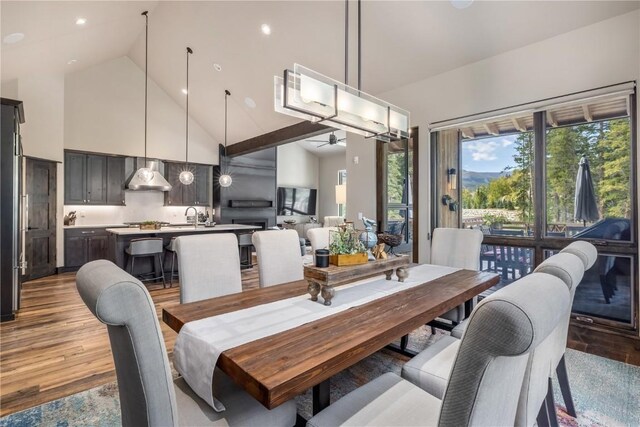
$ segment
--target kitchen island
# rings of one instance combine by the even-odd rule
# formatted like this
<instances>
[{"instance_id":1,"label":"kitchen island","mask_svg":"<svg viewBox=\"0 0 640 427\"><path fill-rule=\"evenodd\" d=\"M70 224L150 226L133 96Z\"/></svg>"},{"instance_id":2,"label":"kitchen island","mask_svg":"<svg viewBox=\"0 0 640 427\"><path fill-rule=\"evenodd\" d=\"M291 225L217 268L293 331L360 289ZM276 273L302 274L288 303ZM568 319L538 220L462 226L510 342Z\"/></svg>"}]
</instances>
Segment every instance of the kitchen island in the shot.
<instances>
[{"instance_id":1,"label":"kitchen island","mask_svg":"<svg viewBox=\"0 0 640 427\"><path fill-rule=\"evenodd\" d=\"M121 268L126 270L128 257L125 251L133 239L152 237L159 237L163 239L163 246L165 246L175 237L188 235L212 233L229 233L240 234L249 233L262 228L258 226L238 224L218 224L212 227L199 225L197 228L192 225L186 226L169 226L158 229L147 230L138 228L107 228L106 230L109 236L108 250L110 256L110 260ZM136 260L136 273L140 272L149 271L158 266L153 266L151 262L152 258ZM169 263L165 263L165 272L168 273Z\"/></svg>"}]
</instances>

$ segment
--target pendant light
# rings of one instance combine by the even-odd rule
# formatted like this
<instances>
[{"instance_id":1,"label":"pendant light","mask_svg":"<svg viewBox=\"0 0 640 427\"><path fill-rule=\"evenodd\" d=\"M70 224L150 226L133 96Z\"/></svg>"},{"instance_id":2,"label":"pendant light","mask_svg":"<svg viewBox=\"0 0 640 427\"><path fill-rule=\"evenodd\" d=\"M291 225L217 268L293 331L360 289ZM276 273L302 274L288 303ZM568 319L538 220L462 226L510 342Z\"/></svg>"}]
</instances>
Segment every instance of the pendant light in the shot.
<instances>
[{"instance_id":1,"label":"pendant light","mask_svg":"<svg viewBox=\"0 0 640 427\"><path fill-rule=\"evenodd\" d=\"M145 190L170 191L172 187L160 173L152 168L147 167L148 162L147 155L148 100L148 21L148 10L140 14L145 17L145 84L144 95L145 99L144 126L144 163L142 167L138 169L129 182L127 188L131 190Z\"/></svg>"},{"instance_id":2,"label":"pendant light","mask_svg":"<svg viewBox=\"0 0 640 427\"><path fill-rule=\"evenodd\" d=\"M226 159L227 136L228 114L228 97L232 94L227 90L225 90L225 115L224 138L224 156ZM225 187L229 187L232 183L232 177L227 173L222 174L219 178L219 182L220 186ZM219 163L224 163L224 160Z\"/></svg>"},{"instance_id":3,"label":"pendant light","mask_svg":"<svg viewBox=\"0 0 640 427\"><path fill-rule=\"evenodd\" d=\"M187 46L186 51L187 55L186 56L186 125L185 144L186 148L185 155L185 169L179 175L179 179L182 184L187 185L192 184L194 180L194 176L193 172L189 169L188 156L189 130L189 57L193 52L191 48Z\"/></svg>"},{"instance_id":4,"label":"pendant light","mask_svg":"<svg viewBox=\"0 0 640 427\"><path fill-rule=\"evenodd\" d=\"M331 127L341 129L387 142L409 137L410 128L410 112L361 91L361 1L358 0L358 87L348 86L348 46L349 22L348 18L349 0L345 0L345 82L340 82L295 63L293 69L284 69L284 77L274 76L274 111L313 122L324 123Z\"/></svg>"},{"instance_id":5,"label":"pendant light","mask_svg":"<svg viewBox=\"0 0 640 427\"><path fill-rule=\"evenodd\" d=\"M143 182L148 183L153 179L153 173L151 169L146 167L147 163L147 140L148 102L148 27L148 11L146 11L141 14L145 17L145 87L144 91L145 101L144 135L144 166L138 170L136 174Z\"/></svg>"}]
</instances>

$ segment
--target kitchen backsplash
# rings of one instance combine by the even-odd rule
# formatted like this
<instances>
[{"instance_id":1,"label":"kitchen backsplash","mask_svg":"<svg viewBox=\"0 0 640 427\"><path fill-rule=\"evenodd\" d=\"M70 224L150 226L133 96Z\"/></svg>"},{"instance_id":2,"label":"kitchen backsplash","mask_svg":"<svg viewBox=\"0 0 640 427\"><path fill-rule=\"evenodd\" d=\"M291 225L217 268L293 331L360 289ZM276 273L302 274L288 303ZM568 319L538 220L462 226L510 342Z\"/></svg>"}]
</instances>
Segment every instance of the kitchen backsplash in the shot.
<instances>
[{"instance_id":1,"label":"kitchen backsplash","mask_svg":"<svg viewBox=\"0 0 640 427\"><path fill-rule=\"evenodd\" d=\"M89 225L120 224L126 222L135 222L151 220L156 221L163 221L171 223L184 223L188 221L185 215L186 207L164 206L164 193L156 191L125 191L125 200L126 206L103 206L69 205L64 205L64 215L66 215L71 211L76 211L77 218L74 225ZM195 208L200 212L205 212L205 207L201 206ZM211 216L212 208L207 208ZM193 215L193 211L190 211L189 215Z\"/></svg>"}]
</instances>

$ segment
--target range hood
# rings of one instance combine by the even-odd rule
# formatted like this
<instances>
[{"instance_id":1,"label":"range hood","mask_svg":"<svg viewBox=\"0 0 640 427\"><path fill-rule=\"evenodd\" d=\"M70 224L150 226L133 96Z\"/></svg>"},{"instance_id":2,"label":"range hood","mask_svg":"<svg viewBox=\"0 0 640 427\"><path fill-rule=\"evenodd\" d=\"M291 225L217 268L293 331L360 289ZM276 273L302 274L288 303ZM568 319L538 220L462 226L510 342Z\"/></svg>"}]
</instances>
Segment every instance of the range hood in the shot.
<instances>
[{"instance_id":1,"label":"range hood","mask_svg":"<svg viewBox=\"0 0 640 427\"><path fill-rule=\"evenodd\" d=\"M144 159L136 159L134 171L127 185L127 189L137 191L164 191L162 192L170 191L172 187L163 176L161 172L164 166L162 162L156 161L147 161L145 165ZM138 174L139 170L144 167L149 168L152 172L152 178L148 181L143 180Z\"/></svg>"}]
</instances>

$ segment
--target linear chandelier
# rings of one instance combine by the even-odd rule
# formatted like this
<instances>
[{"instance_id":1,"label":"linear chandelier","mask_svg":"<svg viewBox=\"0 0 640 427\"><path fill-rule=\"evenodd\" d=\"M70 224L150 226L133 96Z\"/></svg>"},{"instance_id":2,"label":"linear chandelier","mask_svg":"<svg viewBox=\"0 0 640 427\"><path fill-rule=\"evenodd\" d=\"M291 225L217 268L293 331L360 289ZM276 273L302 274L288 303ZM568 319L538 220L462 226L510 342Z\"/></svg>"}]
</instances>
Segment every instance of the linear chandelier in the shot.
<instances>
[{"instance_id":1,"label":"linear chandelier","mask_svg":"<svg viewBox=\"0 0 640 427\"><path fill-rule=\"evenodd\" d=\"M410 116L409 112L360 90L361 75L360 70L360 37L358 37L358 89L348 85L348 0L345 9L345 84L296 63L292 69L285 69L283 77L274 76L274 108L276 112L318 123L323 122L332 127L363 135L367 138L374 138L387 142L409 137L410 125ZM360 36L360 1L358 1L358 33Z\"/></svg>"}]
</instances>

